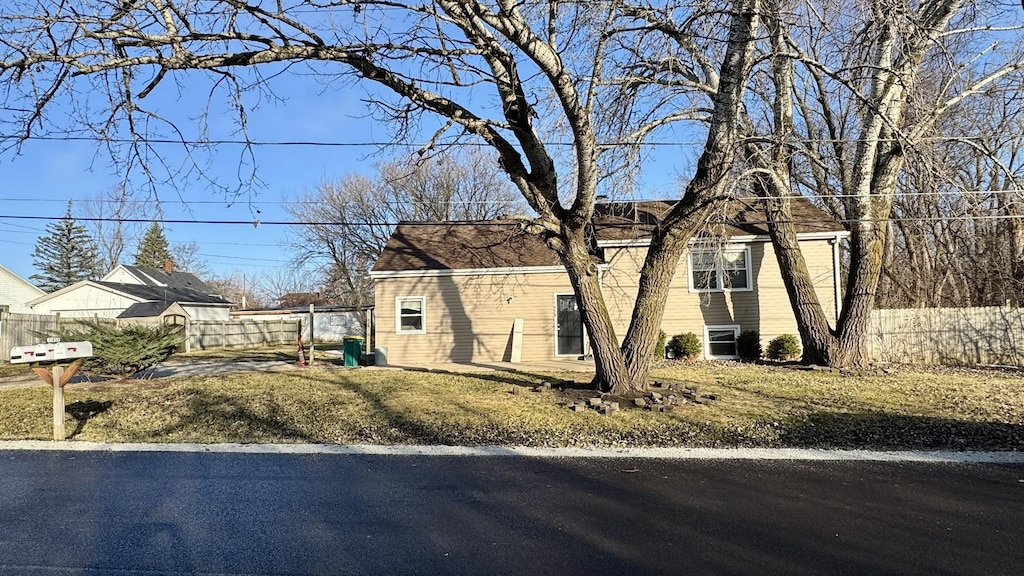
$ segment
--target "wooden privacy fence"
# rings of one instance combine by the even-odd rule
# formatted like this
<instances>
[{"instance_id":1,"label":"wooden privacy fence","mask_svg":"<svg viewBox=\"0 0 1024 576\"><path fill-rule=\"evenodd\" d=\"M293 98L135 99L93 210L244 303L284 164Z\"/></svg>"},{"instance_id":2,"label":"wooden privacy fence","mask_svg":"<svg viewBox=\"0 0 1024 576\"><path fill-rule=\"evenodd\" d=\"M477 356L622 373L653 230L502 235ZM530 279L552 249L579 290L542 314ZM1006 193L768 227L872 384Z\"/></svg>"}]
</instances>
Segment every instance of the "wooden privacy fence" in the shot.
<instances>
[{"instance_id":1,"label":"wooden privacy fence","mask_svg":"<svg viewBox=\"0 0 1024 576\"><path fill-rule=\"evenodd\" d=\"M938 308L877 310L872 313L868 345L870 357L873 361L957 365L970 365L983 364L1024 366L1024 309L1007 307L983 307L979 308Z\"/></svg>"},{"instance_id":2,"label":"wooden privacy fence","mask_svg":"<svg viewBox=\"0 0 1024 576\"><path fill-rule=\"evenodd\" d=\"M214 348L239 347L250 347L268 345L295 344L301 329L301 322L296 320L257 321L253 320L234 320L221 322L213 321L192 321L187 324L188 335L185 350L196 350Z\"/></svg>"},{"instance_id":3,"label":"wooden privacy fence","mask_svg":"<svg viewBox=\"0 0 1024 576\"><path fill-rule=\"evenodd\" d=\"M8 313L1 313L0 318L0 361L9 362L10 358L9 353L12 347L29 345L44 342L46 337L40 335L57 328L59 317L54 315L43 315Z\"/></svg>"}]
</instances>

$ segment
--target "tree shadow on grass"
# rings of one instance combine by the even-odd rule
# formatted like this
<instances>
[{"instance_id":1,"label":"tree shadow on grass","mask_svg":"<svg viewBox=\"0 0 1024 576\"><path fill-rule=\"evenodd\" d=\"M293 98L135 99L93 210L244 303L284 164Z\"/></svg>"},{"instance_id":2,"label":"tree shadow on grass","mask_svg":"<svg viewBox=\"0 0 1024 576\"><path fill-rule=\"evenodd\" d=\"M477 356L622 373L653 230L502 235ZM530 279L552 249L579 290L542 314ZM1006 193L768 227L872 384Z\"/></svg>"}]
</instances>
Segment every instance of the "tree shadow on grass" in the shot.
<instances>
[{"instance_id":1,"label":"tree shadow on grass","mask_svg":"<svg viewBox=\"0 0 1024 576\"><path fill-rule=\"evenodd\" d=\"M1001 422L973 421L915 415L896 414L876 411L855 413L817 412L787 418L783 421L779 441L784 447L795 447L892 450L1024 450L1024 425Z\"/></svg>"},{"instance_id":2,"label":"tree shadow on grass","mask_svg":"<svg viewBox=\"0 0 1024 576\"><path fill-rule=\"evenodd\" d=\"M287 411L274 398L261 398L255 400L260 406L253 406L231 394L217 393L195 387L186 399L183 412L172 422L151 431L154 437L163 437L175 435L186 436L197 431L206 439L210 437L243 443L257 441L293 441L314 443L323 441L312 436L295 425Z\"/></svg>"},{"instance_id":3,"label":"tree shadow on grass","mask_svg":"<svg viewBox=\"0 0 1024 576\"><path fill-rule=\"evenodd\" d=\"M463 377L532 389L544 382L550 382L554 387L580 389L593 389L590 380L578 381L561 373L540 373L521 370L495 370L482 372L472 371L465 372L419 368L403 368L404 371L434 374L448 374L455 376Z\"/></svg>"},{"instance_id":4,"label":"tree shadow on grass","mask_svg":"<svg viewBox=\"0 0 1024 576\"><path fill-rule=\"evenodd\" d=\"M113 405L113 401L108 400L104 401L86 400L73 402L65 407L65 412L73 417L76 421L75 427L68 437L70 439L75 437L83 431L84 427L89 420L107 411Z\"/></svg>"},{"instance_id":5,"label":"tree shadow on grass","mask_svg":"<svg viewBox=\"0 0 1024 576\"><path fill-rule=\"evenodd\" d=\"M449 418L439 417L428 403L421 412L404 408L390 401L389 392L375 389L356 378L351 378L339 373L332 383L340 388L355 394L367 404L366 413L371 416L363 428L348 430L356 436L352 441L379 444L463 445L495 444L494 435L499 433L494 426L484 424L495 416L485 408L447 396L439 396L433 400L441 410L448 411L454 409L465 414L472 423L460 418ZM477 378L481 374L422 370L426 373ZM312 376L300 375L316 385L323 382ZM512 383L523 386L532 385L520 377Z\"/></svg>"}]
</instances>

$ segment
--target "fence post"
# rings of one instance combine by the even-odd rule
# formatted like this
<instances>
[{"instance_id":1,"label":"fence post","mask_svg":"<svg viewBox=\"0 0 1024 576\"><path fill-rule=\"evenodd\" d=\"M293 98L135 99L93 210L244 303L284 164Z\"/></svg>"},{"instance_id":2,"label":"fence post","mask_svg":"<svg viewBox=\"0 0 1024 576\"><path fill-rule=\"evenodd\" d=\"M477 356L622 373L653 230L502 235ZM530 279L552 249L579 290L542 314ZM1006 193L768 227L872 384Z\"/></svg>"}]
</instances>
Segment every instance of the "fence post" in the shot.
<instances>
[{"instance_id":1,"label":"fence post","mask_svg":"<svg viewBox=\"0 0 1024 576\"><path fill-rule=\"evenodd\" d=\"M309 354L309 365L313 365L315 356L314 353L315 349L314 334L315 319L314 304L309 304L310 324Z\"/></svg>"},{"instance_id":2,"label":"fence post","mask_svg":"<svg viewBox=\"0 0 1024 576\"><path fill-rule=\"evenodd\" d=\"M7 340L7 334L11 331L8 326L9 306L7 305L0 305L0 351L3 355L0 355L0 365L8 361L7 352L12 347Z\"/></svg>"}]
</instances>

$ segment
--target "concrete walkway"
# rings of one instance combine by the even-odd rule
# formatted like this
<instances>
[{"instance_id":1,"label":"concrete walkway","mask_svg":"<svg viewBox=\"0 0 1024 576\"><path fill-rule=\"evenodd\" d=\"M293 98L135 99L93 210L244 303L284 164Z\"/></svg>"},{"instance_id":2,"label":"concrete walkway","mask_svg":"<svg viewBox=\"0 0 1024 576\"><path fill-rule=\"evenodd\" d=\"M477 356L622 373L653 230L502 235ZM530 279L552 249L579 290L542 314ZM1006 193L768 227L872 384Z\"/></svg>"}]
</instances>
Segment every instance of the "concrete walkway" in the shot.
<instances>
[{"instance_id":1,"label":"concrete walkway","mask_svg":"<svg viewBox=\"0 0 1024 576\"><path fill-rule=\"evenodd\" d=\"M338 369L381 370L402 370L426 372L473 373L496 371L515 371L535 373L582 372L591 373L595 371L593 360L557 360L525 363L498 362L490 363L429 363L421 365L396 365L349 368L321 361L315 362L313 366L326 366ZM207 376L239 372L284 372L302 369L295 362L279 360L176 359L171 359L135 376L136 380L182 376ZM0 389L24 388L45 385L35 374L27 374L0 378ZM87 377L77 376L72 382L87 381Z\"/></svg>"},{"instance_id":2,"label":"concrete walkway","mask_svg":"<svg viewBox=\"0 0 1024 576\"><path fill-rule=\"evenodd\" d=\"M595 369L593 360L551 360L547 361L533 361L526 363L496 362L461 363L428 363L420 365L395 365L366 367L372 369L395 369L415 371L448 372L464 373L468 372L509 371L551 373L564 372L586 372L593 373Z\"/></svg>"}]
</instances>

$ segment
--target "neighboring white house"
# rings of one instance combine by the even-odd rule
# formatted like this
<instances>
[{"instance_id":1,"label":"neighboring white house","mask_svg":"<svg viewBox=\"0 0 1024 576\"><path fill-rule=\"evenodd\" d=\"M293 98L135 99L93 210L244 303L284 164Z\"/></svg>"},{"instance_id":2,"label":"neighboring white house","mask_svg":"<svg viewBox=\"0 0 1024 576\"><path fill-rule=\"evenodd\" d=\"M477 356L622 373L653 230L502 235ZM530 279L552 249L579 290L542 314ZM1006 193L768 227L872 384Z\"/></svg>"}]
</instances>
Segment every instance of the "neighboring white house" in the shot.
<instances>
[{"instance_id":1,"label":"neighboring white house","mask_svg":"<svg viewBox=\"0 0 1024 576\"><path fill-rule=\"evenodd\" d=\"M28 303L35 314L59 314L63 317L116 318L148 319L185 315L189 321L226 321L230 319L231 302L214 293L212 289L191 273L120 265L99 281L85 280L33 300Z\"/></svg>"},{"instance_id":2,"label":"neighboring white house","mask_svg":"<svg viewBox=\"0 0 1024 576\"><path fill-rule=\"evenodd\" d=\"M34 312L26 303L43 296L45 292L0 264L0 309L7 312L25 314Z\"/></svg>"}]
</instances>

